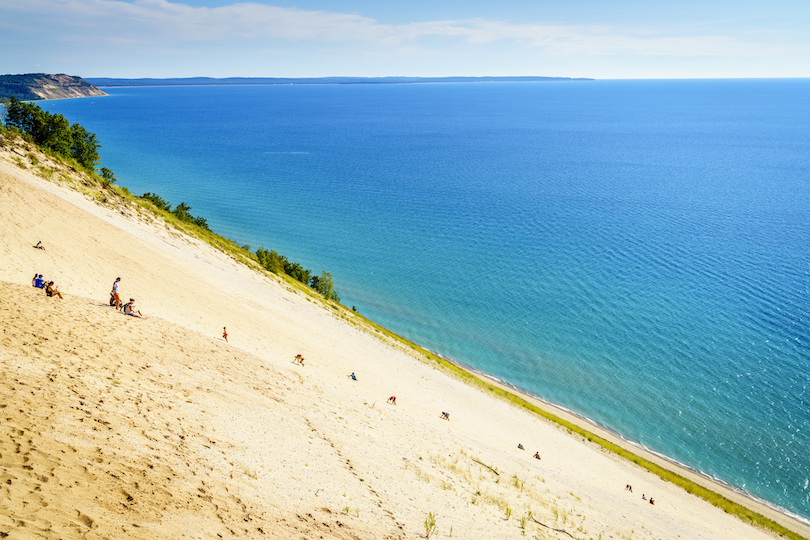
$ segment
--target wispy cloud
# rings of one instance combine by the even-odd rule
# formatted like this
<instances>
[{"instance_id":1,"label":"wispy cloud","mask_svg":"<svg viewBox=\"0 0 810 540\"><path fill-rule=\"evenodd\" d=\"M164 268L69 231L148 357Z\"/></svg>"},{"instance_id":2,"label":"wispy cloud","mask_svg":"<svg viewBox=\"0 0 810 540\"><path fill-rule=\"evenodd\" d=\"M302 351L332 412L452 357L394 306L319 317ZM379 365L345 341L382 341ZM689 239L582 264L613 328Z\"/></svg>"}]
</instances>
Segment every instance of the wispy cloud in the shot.
<instances>
[{"instance_id":1,"label":"wispy cloud","mask_svg":"<svg viewBox=\"0 0 810 540\"><path fill-rule=\"evenodd\" d=\"M7 14L36 15L40 31L44 25L59 36L82 35L89 39L114 44L134 44L172 46L190 46L201 44L248 42L268 44L279 41L335 43L389 47L435 46L436 42L484 46L503 42L525 48L542 49L565 55L595 55L620 54L692 56L765 56L784 51L782 46L744 40L737 36L701 34L685 31L679 35L676 29L660 28L627 28L611 26L520 24L476 18L464 20L428 21L398 25L384 24L362 15L321 11L310 11L252 3L241 3L215 8L197 7L160 0L138 0L131 2L111 0L0 0L0 9Z\"/></svg>"}]
</instances>

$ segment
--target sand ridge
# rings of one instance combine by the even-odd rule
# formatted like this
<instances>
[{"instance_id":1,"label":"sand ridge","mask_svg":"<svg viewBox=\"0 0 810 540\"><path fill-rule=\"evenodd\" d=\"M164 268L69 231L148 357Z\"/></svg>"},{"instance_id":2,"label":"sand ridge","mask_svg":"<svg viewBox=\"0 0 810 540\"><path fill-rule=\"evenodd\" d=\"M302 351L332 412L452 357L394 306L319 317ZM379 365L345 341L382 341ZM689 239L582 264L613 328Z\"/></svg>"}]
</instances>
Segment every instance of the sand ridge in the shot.
<instances>
[{"instance_id":1,"label":"sand ridge","mask_svg":"<svg viewBox=\"0 0 810 540\"><path fill-rule=\"evenodd\" d=\"M524 537L547 538L566 538L564 530L577 538L772 538L706 503L528 413L470 387L420 361L402 347L349 324L331 310L274 279L250 271L219 252L175 232L130 206L99 206L75 191L37 177L24 151L19 153L22 168L6 150L0 152L0 352L3 435L0 447L0 532L14 538L425 538L425 519L434 514L439 536L474 539ZM130 319L106 305L113 279L121 275L123 298L136 297L146 320ZM66 299L51 299L29 285L35 271L57 281ZM303 367L292 362L298 352L307 358ZM641 499L642 493L656 497L655 507ZM228 326L229 342L220 339L222 326ZM451 411L451 421L440 420L440 411ZM32 248L41 239L46 251ZM393 393L398 405L385 403Z\"/></svg>"}]
</instances>

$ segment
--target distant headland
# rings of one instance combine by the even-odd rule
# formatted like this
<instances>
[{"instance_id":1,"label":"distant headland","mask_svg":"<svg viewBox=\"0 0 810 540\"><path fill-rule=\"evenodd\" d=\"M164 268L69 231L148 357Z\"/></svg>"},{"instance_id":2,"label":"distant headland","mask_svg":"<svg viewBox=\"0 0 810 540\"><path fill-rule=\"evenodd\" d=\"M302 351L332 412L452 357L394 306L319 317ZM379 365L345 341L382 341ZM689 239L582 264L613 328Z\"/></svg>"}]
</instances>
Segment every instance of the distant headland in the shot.
<instances>
[{"instance_id":1,"label":"distant headland","mask_svg":"<svg viewBox=\"0 0 810 540\"><path fill-rule=\"evenodd\" d=\"M429 83L459 83L482 82L544 82L567 81L589 81L595 79L583 78L527 76L517 76L513 77L333 77L311 78L258 78L242 77L220 78L199 77L185 78L151 78L129 79L105 78L90 78L86 80L97 86L104 87L129 86L167 86L210 85L289 85L293 84L304 85L345 84L406 84Z\"/></svg>"},{"instance_id":2,"label":"distant headland","mask_svg":"<svg viewBox=\"0 0 810 540\"><path fill-rule=\"evenodd\" d=\"M13 96L22 101L57 99L84 97L103 96L107 94L80 77L61 74L53 75L41 73L35 74L9 75L0 75L0 99L5 99Z\"/></svg>"}]
</instances>

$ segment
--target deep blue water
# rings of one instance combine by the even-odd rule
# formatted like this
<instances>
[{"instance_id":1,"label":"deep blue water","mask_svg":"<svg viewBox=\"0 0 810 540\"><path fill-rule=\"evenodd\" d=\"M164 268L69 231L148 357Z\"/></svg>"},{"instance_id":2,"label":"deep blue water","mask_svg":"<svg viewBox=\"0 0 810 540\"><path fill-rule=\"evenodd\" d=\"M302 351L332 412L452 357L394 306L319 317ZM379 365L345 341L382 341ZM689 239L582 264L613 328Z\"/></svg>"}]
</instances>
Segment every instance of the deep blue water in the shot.
<instances>
[{"instance_id":1,"label":"deep blue water","mask_svg":"<svg viewBox=\"0 0 810 540\"><path fill-rule=\"evenodd\" d=\"M185 201L217 231L241 244L274 249L317 273L331 271L344 304L420 344L582 414L637 442L810 519L810 437L807 394L810 376L810 80L733 80L729 81L611 81L540 83L151 88L110 89L110 97L40 103L97 133L102 143L102 160L133 193L156 192L174 204Z\"/></svg>"}]
</instances>

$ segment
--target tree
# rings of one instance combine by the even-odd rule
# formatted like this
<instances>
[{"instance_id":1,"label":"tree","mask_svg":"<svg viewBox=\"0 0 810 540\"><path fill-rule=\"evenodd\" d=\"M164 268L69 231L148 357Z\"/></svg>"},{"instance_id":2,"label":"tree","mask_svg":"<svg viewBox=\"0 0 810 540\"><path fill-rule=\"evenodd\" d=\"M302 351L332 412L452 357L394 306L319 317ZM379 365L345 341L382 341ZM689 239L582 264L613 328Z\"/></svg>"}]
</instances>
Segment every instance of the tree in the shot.
<instances>
[{"instance_id":1,"label":"tree","mask_svg":"<svg viewBox=\"0 0 810 540\"><path fill-rule=\"evenodd\" d=\"M74 123L71 127L71 139L70 154L75 160L88 169L94 169L99 162L100 158L98 150L101 146L98 142L96 134L88 132L85 128L77 123ZM111 170L109 182L115 182ZM110 171L104 167L101 171L105 170Z\"/></svg>"},{"instance_id":2,"label":"tree","mask_svg":"<svg viewBox=\"0 0 810 540\"><path fill-rule=\"evenodd\" d=\"M114 177L113 171L103 166L100 170L101 175L104 180L109 183L114 183L118 180Z\"/></svg>"},{"instance_id":3,"label":"tree","mask_svg":"<svg viewBox=\"0 0 810 540\"><path fill-rule=\"evenodd\" d=\"M322 271L321 275L312 278L313 288L323 295L326 299L340 302L340 298L338 292L335 290L331 274L325 271Z\"/></svg>"}]
</instances>

